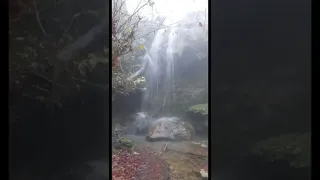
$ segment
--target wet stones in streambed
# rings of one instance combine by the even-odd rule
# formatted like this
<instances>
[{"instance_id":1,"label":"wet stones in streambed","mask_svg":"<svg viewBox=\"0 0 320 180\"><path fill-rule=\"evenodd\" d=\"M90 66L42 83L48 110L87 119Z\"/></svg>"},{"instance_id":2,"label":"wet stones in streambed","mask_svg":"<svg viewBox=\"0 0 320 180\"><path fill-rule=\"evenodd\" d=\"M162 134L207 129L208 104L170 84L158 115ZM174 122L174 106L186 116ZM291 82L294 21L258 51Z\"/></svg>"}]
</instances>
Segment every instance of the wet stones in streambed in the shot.
<instances>
[{"instance_id":1,"label":"wet stones in streambed","mask_svg":"<svg viewBox=\"0 0 320 180\"><path fill-rule=\"evenodd\" d=\"M193 138L194 134L194 129L192 125L184 121L183 122L180 118L174 117L163 117L153 122L149 129L148 134L146 138L149 141L166 140L179 141L186 140L190 140Z\"/></svg>"}]
</instances>

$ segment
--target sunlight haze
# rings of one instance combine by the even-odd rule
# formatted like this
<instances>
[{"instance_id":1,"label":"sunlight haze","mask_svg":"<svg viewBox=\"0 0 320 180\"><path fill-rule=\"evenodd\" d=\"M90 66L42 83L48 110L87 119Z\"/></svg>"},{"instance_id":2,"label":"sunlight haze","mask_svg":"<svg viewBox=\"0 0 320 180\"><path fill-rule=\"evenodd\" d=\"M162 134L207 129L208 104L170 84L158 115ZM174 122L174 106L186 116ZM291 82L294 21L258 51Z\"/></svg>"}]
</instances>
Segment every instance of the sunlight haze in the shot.
<instances>
[{"instance_id":1,"label":"sunlight haze","mask_svg":"<svg viewBox=\"0 0 320 180\"><path fill-rule=\"evenodd\" d=\"M155 5L154 3L153 10L150 6L150 8L143 8L143 9L140 14L143 16L147 17L150 19L154 19L158 16L163 16L167 17L166 21L163 23L166 25L176 22L182 19L187 13L201 11L207 11L207 1L205 0L154 0ZM141 0L128 0L126 1L127 5L127 9L130 14L133 13L137 6Z\"/></svg>"}]
</instances>

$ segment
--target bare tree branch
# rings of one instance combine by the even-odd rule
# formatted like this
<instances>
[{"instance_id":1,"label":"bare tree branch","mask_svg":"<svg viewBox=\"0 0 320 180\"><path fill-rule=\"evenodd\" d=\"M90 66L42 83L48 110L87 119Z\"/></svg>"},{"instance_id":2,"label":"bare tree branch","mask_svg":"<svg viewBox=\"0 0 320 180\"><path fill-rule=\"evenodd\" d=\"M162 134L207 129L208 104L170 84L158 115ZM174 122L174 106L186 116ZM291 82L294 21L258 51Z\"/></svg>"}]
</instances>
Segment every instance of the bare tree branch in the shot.
<instances>
[{"instance_id":1,"label":"bare tree branch","mask_svg":"<svg viewBox=\"0 0 320 180\"><path fill-rule=\"evenodd\" d=\"M38 10L36 2L36 0L33 0L34 6L36 13L37 22L38 22L40 28L44 34L44 35L48 35L47 34L42 24L40 19Z\"/></svg>"},{"instance_id":2,"label":"bare tree branch","mask_svg":"<svg viewBox=\"0 0 320 180\"><path fill-rule=\"evenodd\" d=\"M58 53L57 57L59 60L66 61L71 60L75 53L76 53L80 50L88 46L94 39L102 34L107 28L108 30L109 22L109 15L104 15L106 16L102 19L101 23L91 29L84 35L79 38L71 44L66 47L59 53Z\"/></svg>"}]
</instances>

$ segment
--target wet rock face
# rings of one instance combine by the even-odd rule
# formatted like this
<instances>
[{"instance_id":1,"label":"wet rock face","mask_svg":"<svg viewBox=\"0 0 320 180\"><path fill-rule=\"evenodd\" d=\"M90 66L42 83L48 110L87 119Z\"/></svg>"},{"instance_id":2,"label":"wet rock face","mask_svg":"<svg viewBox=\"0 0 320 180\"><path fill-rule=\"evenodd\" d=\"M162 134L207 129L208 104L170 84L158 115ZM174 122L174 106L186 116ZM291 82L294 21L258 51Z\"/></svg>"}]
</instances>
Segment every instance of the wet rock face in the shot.
<instances>
[{"instance_id":1,"label":"wet rock face","mask_svg":"<svg viewBox=\"0 0 320 180\"><path fill-rule=\"evenodd\" d=\"M208 132L208 104L197 104L199 105L195 105L188 108L187 113L190 119L191 119L190 123L194 126L197 134L207 134Z\"/></svg>"},{"instance_id":2,"label":"wet rock face","mask_svg":"<svg viewBox=\"0 0 320 180\"><path fill-rule=\"evenodd\" d=\"M163 140L171 140L175 141L190 140L193 138L194 134L194 129L192 125L188 123L183 121L180 119L176 117L163 117L153 122L149 129L148 134L146 138L150 141Z\"/></svg>"},{"instance_id":3,"label":"wet rock face","mask_svg":"<svg viewBox=\"0 0 320 180\"><path fill-rule=\"evenodd\" d=\"M128 132L129 134L138 135L146 135L148 131L148 129L152 121L152 119L148 114L143 112L139 112L129 117L128 123L127 126L129 131Z\"/></svg>"},{"instance_id":4,"label":"wet rock face","mask_svg":"<svg viewBox=\"0 0 320 180\"><path fill-rule=\"evenodd\" d=\"M118 144L120 139L127 135L127 131L126 127L121 126L120 124L116 123L117 124L113 125L112 132L112 145L116 145Z\"/></svg>"}]
</instances>

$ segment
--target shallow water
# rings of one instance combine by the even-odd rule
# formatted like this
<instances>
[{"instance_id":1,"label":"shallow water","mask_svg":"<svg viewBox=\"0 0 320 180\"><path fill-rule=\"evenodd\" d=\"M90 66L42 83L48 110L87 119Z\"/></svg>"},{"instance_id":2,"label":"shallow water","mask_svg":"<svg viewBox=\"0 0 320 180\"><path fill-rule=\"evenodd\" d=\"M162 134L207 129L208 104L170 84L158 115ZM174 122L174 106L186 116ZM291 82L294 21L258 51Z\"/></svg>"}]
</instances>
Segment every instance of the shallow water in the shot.
<instances>
[{"instance_id":1,"label":"shallow water","mask_svg":"<svg viewBox=\"0 0 320 180\"><path fill-rule=\"evenodd\" d=\"M176 142L166 141L162 141L150 142L146 140L144 136L127 136L127 138L133 141L136 146L145 147L149 148L156 152L160 154L160 155L168 164L170 168L170 180L202 180L200 173L200 169L207 166L208 160L208 149L199 145L200 144L195 144L190 141ZM166 150L164 153L163 151L166 146Z\"/></svg>"}]
</instances>

